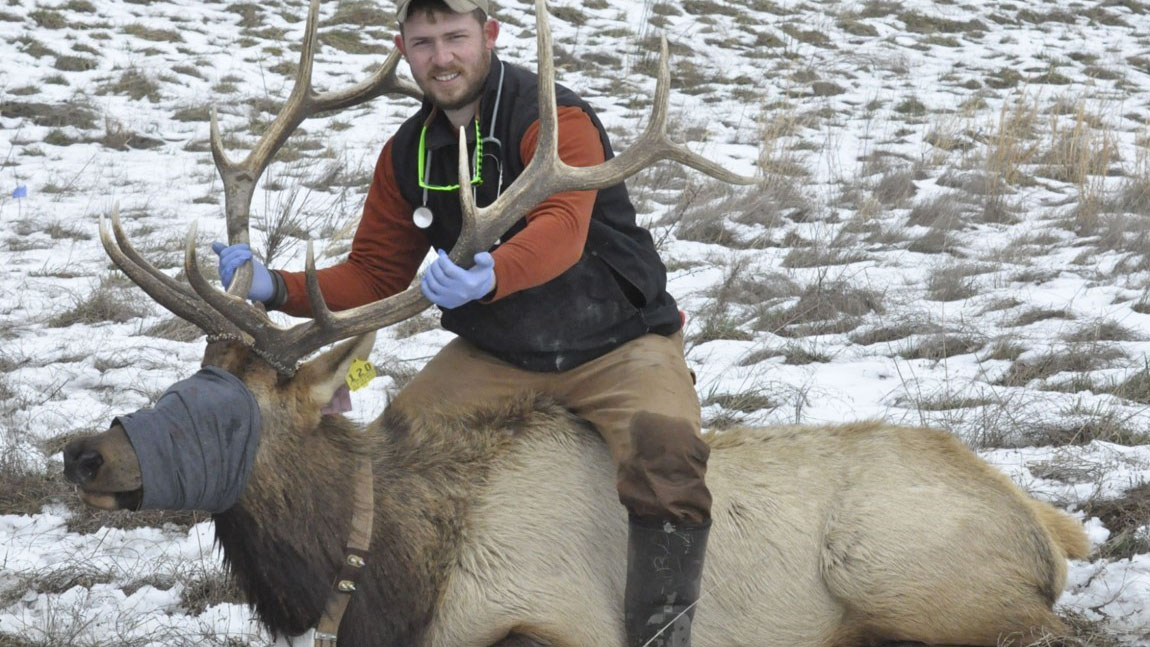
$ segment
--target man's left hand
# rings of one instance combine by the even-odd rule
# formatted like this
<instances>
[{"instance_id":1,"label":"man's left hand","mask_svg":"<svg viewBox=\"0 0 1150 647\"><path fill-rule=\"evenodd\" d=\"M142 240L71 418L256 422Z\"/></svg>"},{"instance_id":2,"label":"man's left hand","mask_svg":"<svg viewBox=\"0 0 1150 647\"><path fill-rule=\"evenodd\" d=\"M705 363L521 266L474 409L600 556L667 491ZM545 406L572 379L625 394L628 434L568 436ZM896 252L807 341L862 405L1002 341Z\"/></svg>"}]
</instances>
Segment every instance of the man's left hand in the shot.
<instances>
[{"instance_id":1,"label":"man's left hand","mask_svg":"<svg viewBox=\"0 0 1150 647\"><path fill-rule=\"evenodd\" d=\"M438 258L431 263L421 279L421 292L431 301L444 309L452 309L474 300L480 299L488 295L495 287L494 260L489 252L480 252L474 256L475 265L467 270L453 263L444 250L438 250Z\"/></svg>"}]
</instances>

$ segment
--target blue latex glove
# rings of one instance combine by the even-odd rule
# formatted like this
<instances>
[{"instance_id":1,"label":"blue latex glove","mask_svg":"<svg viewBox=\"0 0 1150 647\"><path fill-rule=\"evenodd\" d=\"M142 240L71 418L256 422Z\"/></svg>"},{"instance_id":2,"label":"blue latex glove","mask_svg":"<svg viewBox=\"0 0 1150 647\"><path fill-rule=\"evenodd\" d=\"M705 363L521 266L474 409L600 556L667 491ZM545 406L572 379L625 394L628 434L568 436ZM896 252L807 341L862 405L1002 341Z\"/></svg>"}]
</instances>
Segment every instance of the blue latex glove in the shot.
<instances>
[{"instance_id":1,"label":"blue latex glove","mask_svg":"<svg viewBox=\"0 0 1150 647\"><path fill-rule=\"evenodd\" d=\"M475 265L469 269L464 269L452 262L444 250L438 250L438 258L431 263L421 279L421 291L429 300L443 308L452 309L474 300L484 298L495 286L494 261L490 253L480 252L474 256Z\"/></svg>"},{"instance_id":2,"label":"blue latex glove","mask_svg":"<svg viewBox=\"0 0 1150 647\"><path fill-rule=\"evenodd\" d=\"M219 274L225 290L231 283L237 268L245 262L251 259L253 270L252 283L247 298L254 301L266 302L274 296L274 284L270 273L262 263L254 257L248 244L240 243L228 247L219 242L214 242L211 248L219 257Z\"/></svg>"}]
</instances>

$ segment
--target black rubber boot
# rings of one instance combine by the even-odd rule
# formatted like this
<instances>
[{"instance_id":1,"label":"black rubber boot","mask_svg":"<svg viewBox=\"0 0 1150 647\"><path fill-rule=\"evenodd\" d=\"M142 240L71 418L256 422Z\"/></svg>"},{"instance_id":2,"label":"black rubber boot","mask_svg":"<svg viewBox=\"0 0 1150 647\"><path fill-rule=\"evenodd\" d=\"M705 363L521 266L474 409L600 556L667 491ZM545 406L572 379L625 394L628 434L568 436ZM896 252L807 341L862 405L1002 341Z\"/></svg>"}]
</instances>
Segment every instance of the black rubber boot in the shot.
<instances>
[{"instance_id":1,"label":"black rubber boot","mask_svg":"<svg viewBox=\"0 0 1150 647\"><path fill-rule=\"evenodd\" d=\"M627 647L690 647L692 622L700 592L700 583L710 522L700 526L679 525L668 522L645 521L632 518L629 529L628 564L624 609Z\"/></svg>"}]
</instances>

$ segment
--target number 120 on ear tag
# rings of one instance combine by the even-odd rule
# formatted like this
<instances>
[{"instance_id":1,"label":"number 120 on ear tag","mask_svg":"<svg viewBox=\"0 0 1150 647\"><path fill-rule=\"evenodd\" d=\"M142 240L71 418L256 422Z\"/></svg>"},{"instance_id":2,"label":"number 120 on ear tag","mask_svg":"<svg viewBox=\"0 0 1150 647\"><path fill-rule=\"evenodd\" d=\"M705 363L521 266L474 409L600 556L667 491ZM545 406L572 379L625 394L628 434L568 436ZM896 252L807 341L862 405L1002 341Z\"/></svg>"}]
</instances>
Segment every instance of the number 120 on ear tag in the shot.
<instances>
[{"instance_id":1,"label":"number 120 on ear tag","mask_svg":"<svg viewBox=\"0 0 1150 647\"><path fill-rule=\"evenodd\" d=\"M351 365L346 376L345 380L350 390L355 391L367 385L371 380L377 376L374 366L370 362L360 359L355 359Z\"/></svg>"}]
</instances>

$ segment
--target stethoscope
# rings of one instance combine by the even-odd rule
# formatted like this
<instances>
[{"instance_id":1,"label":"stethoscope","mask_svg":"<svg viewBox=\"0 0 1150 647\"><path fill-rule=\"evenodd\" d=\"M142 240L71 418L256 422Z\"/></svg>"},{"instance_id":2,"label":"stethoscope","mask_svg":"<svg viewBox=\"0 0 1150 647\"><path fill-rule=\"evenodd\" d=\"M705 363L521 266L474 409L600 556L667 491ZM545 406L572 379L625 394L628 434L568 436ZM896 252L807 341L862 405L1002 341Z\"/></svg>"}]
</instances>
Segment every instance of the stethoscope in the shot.
<instances>
[{"instance_id":1,"label":"stethoscope","mask_svg":"<svg viewBox=\"0 0 1150 647\"><path fill-rule=\"evenodd\" d=\"M500 60L500 72L499 81L495 104L488 135L482 138L484 163L490 156L498 170L497 176L496 199L502 191L503 171L500 155L502 150L502 143L494 134L501 102L501 98L505 73L504 62ZM434 221L434 214L428 206L429 189L425 187L422 190L422 204L413 211L412 218L415 225L421 229L428 229ZM423 170L423 176L428 177L432 164L433 151L428 150L426 155L425 166ZM494 144L499 152L493 152L489 144Z\"/></svg>"}]
</instances>

